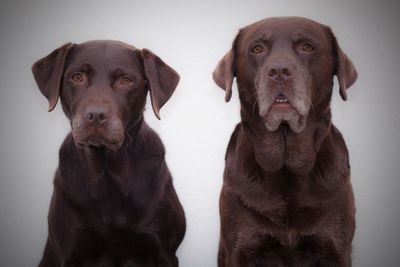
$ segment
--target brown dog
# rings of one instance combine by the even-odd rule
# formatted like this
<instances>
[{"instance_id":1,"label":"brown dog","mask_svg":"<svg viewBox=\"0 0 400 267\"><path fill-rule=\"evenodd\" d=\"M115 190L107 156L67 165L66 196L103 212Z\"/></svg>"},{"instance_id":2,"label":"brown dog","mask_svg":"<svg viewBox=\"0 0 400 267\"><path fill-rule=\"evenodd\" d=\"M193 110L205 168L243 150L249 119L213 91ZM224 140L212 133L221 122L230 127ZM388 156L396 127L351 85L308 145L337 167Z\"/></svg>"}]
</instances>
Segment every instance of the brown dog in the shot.
<instances>
[{"instance_id":1,"label":"brown dog","mask_svg":"<svg viewBox=\"0 0 400 267\"><path fill-rule=\"evenodd\" d=\"M241 29L234 41L232 48L219 63L213 74L215 82L226 91L226 102L230 99L233 80L236 76L241 104L241 121L232 134L227 151L223 186L220 198L221 234L218 262L219 267L270 266L351 266L351 244L355 227L355 208L351 184L347 150L341 134L331 123L330 103L334 74L338 78L342 99L346 99L346 89L356 81L357 73L351 61L340 48L330 28L308 19L295 17L282 17L263 20Z\"/></svg>"},{"instance_id":2,"label":"brown dog","mask_svg":"<svg viewBox=\"0 0 400 267\"><path fill-rule=\"evenodd\" d=\"M140 50L120 42L112 41L91 41L81 44L66 44L34 64L32 70L39 88L49 101L49 111L53 109L60 97L63 110L71 123L72 131L66 138L59 152L59 164L54 181L54 190L49 213L49 236L40 267L57 266L91 266L135 267L154 266L178 266L178 260L175 253L185 234L185 217L173 186L171 177L164 159L165 151L159 136L142 121L147 92L150 91L153 110L158 118L160 109L172 95L179 80L178 74L153 53L146 49Z\"/></svg>"}]
</instances>

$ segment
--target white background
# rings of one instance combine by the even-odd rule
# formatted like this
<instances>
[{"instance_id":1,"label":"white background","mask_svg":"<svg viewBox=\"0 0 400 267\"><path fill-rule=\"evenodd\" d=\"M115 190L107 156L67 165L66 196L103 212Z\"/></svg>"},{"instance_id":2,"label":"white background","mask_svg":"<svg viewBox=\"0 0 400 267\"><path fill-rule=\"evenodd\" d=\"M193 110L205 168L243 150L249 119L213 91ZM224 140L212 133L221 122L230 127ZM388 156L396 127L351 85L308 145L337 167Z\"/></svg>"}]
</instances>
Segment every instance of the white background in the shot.
<instances>
[{"instance_id":1,"label":"white background","mask_svg":"<svg viewBox=\"0 0 400 267\"><path fill-rule=\"evenodd\" d=\"M218 197L222 181L225 149L234 126L239 120L239 104L236 89L230 103L224 103L224 92L212 82L211 73L219 60L229 48L239 28L266 17L294 15L309 17L332 27L343 49L354 62L359 72L359 80L348 91L349 101L342 102L335 87L332 101L333 121L343 134L348 145L357 209L357 228L354 243L354 266L371 267L377 266L398 267L397 259L400 246L399 180L400 166L400 144L398 134L400 124L399 60L399 20L397 14L399 7L389 1L293 1L219 1L111 1L106 4L95 1L34 1L2 3L0 9L0 195L0 266L35 266L41 257L47 234L47 215L52 189L53 175L58 163L58 150L70 127L59 106L51 113L47 113L47 101L37 89L30 71L31 64L66 42L82 42L93 39L116 39L132 44L139 48L149 48L180 73L181 81L174 95L161 111L162 121L156 121L148 101L145 116L146 120L160 135L166 147L168 164L174 178L174 184L186 212L187 234L177 253L183 267L215 267L219 235Z\"/></svg>"}]
</instances>

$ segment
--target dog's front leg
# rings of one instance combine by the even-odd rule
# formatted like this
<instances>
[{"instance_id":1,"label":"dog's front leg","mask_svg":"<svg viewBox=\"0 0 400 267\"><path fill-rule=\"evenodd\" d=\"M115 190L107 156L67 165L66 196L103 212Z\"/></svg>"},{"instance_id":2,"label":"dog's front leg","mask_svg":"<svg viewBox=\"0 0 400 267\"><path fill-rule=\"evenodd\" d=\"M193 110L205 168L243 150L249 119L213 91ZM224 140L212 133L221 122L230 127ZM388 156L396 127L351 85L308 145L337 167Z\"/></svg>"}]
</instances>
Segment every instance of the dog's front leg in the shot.
<instances>
[{"instance_id":1,"label":"dog's front leg","mask_svg":"<svg viewBox=\"0 0 400 267\"><path fill-rule=\"evenodd\" d=\"M153 255L153 262L155 267L178 267L177 260L175 255L168 255L159 237L155 233L149 232L137 234L133 237L132 242L134 248L141 248L140 253Z\"/></svg>"}]
</instances>

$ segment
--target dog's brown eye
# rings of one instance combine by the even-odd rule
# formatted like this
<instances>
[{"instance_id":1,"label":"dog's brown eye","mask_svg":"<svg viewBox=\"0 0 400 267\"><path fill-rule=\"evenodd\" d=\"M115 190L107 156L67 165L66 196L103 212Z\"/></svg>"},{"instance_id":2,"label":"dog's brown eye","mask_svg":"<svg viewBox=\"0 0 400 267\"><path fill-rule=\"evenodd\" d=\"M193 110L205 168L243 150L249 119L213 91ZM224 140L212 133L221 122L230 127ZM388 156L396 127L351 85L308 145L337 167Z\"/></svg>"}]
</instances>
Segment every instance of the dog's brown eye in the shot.
<instances>
[{"instance_id":1,"label":"dog's brown eye","mask_svg":"<svg viewBox=\"0 0 400 267\"><path fill-rule=\"evenodd\" d=\"M84 79L84 75L81 73L74 73L71 77L73 81L78 82L82 82Z\"/></svg>"},{"instance_id":2,"label":"dog's brown eye","mask_svg":"<svg viewBox=\"0 0 400 267\"><path fill-rule=\"evenodd\" d=\"M257 54L261 53L265 51L265 48L261 45L254 45L256 46L252 47L251 52L255 54Z\"/></svg>"},{"instance_id":3,"label":"dog's brown eye","mask_svg":"<svg viewBox=\"0 0 400 267\"><path fill-rule=\"evenodd\" d=\"M306 52L310 52L314 51L314 49L313 45L312 45L309 43L304 43L302 46L302 50Z\"/></svg>"},{"instance_id":4,"label":"dog's brown eye","mask_svg":"<svg viewBox=\"0 0 400 267\"><path fill-rule=\"evenodd\" d=\"M133 82L132 79L126 76L125 76L121 78L119 82L121 85L128 85L132 83Z\"/></svg>"}]
</instances>

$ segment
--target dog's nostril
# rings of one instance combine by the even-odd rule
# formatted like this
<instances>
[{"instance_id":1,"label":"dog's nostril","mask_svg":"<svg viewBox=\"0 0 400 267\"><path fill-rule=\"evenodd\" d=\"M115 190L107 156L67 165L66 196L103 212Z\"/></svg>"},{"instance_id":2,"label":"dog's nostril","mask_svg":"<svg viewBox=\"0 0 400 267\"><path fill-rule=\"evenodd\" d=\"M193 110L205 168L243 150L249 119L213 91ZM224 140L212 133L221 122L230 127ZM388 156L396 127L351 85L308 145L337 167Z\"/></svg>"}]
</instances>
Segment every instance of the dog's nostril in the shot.
<instances>
[{"instance_id":1,"label":"dog's nostril","mask_svg":"<svg viewBox=\"0 0 400 267\"><path fill-rule=\"evenodd\" d=\"M92 121L96 118L95 117L93 113L88 113L86 116L86 117L88 121Z\"/></svg>"},{"instance_id":2,"label":"dog's nostril","mask_svg":"<svg viewBox=\"0 0 400 267\"><path fill-rule=\"evenodd\" d=\"M287 68L283 68L281 72L283 76L289 77L290 75L291 77L291 73L289 69Z\"/></svg>"},{"instance_id":3,"label":"dog's nostril","mask_svg":"<svg viewBox=\"0 0 400 267\"><path fill-rule=\"evenodd\" d=\"M275 63L277 64L272 64L267 70L267 75L270 77L268 78L277 79L286 79L292 76L292 68L287 64Z\"/></svg>"},{"instance_id":4,"label":"dog's nostril","mask_svg":"<svg viewBox=\"0 0 400 267\"><path fill-rule=\"evenodd\" d=\"M101 121L105 121L107 117L104 113L100 113L99 116L99 120Z\"/></svg>"},{"instance_id":5,"label":"dog's nostril","mask_svg":"<svg viewBox=\"0 0 400 267\"><path fill-rule=\"evenodd\" d=\"M273 68L273 69L270 70L268 74L270 77L275 77L277 74L277 70Z\"/></svg>"},{"instance_id":6,"label":"dog's nostril","mask_svg":"<svg viewBox=\"0 0 400 267\"><path fill-rule=\"evenodd\" d=\"M273 78L279 76L287 77L291 76L291 72L288 68L284 68L276 69L278 68L273 68L269 71L268 75Z\"/></svg>"},{"instance_id":7,"label":"dog's nostril","mask_svg":"<svg viewBox=\"0 0 400 267\"><path fill-rule=\"evenodd\" d=\"M86 118L88 122L93 123L98 123L102 124L103 123L107 120L107 114L101 111L90 111L86 113Z\"/></svg>"}]
</instances>

